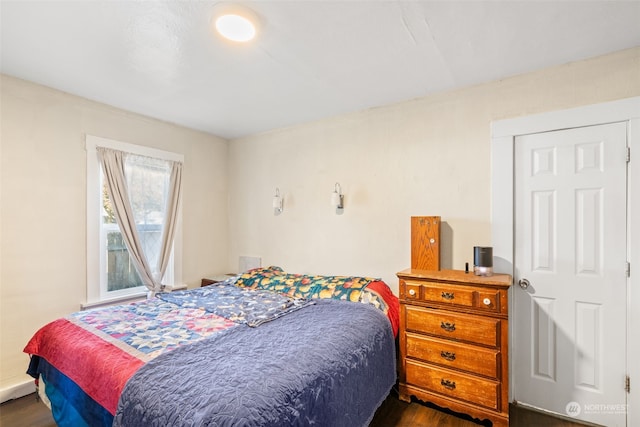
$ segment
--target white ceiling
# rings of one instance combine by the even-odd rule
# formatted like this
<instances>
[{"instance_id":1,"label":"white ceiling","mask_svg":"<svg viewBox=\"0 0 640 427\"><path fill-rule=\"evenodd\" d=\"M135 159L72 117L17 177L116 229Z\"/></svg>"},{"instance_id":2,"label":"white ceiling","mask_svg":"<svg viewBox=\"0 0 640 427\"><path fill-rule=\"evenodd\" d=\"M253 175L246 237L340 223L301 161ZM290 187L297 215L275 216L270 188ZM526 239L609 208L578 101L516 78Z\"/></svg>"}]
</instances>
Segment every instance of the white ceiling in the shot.
<instances>
[{"instance_id":1,"label":"white ceiling","mask_svg":"<svg viewBox=\"0 0 640 427\"><path fill-rule=\"evenodd\" d=\"M209 22L215 2L207 1L0 1L1 28L1 72L94 100L227 138L233 138L349 112L384 105L612 52L640 45L640 0L628 1L540 1L315 1L293 0L243 2L259 15L262 29L258 39L249 46L226 43L212 33Z\"/></svg>"}]
</instances>

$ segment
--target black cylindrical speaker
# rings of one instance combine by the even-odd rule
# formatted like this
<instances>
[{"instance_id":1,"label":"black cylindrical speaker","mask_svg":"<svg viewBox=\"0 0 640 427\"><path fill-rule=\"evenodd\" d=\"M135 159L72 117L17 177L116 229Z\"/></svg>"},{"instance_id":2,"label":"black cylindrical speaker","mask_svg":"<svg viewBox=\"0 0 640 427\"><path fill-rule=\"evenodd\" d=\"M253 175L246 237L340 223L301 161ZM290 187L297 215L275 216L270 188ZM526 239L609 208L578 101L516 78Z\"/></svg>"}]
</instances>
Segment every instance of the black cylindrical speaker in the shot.
<instances>
[{"instance_id":1,"label":"black cylindrical speaker","mask_svg":"<svg viewBox=\"0 0 640 427\"><path fill-rule=\"evenodd\" d=\"M474 274L481 276L491 276L493 272L493 247L488 247L474 246Z\"/></svg>"}]
</instances>

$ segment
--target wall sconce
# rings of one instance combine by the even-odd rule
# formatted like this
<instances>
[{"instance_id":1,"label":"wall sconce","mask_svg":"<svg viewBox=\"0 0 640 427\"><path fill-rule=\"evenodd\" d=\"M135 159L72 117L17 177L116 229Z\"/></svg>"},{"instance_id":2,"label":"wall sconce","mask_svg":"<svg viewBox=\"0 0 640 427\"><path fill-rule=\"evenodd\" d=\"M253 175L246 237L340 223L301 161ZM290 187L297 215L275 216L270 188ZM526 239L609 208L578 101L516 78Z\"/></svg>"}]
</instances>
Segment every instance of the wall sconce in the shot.
<instances>
[{"instance_id":1,"label":"wall sconce","mask_svg":"<svg viewBox=\"0 0 640 427\"><path fill-rule=\"evenodd\" d=\"M274 211L274 215L279 215L283 210L283 199L280 195L279 188L276 188L274 198L273 196L272 204Z\"/></svg>"},{"instance_id":2,"label":"wall sconce","mask_svg":"<svg viewBox=\"0 0 640 427\"><path fill-rule=\"evenodd\" d=\"M337 213L341 210L345 209L344 208L343 201L344 203L344 195L342 194L340 184L336 182L333 193L331 195L331 205L335 207Z\"/></svg>"}]
</instances>

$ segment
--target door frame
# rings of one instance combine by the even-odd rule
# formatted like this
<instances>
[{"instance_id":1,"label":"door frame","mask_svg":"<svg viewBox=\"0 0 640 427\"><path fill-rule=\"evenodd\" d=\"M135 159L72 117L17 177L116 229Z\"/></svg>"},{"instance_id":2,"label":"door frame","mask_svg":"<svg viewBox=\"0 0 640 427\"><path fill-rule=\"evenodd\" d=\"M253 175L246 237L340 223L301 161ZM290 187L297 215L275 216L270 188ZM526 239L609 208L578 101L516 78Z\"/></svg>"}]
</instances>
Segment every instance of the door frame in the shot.
<instances>
[{"instance_id":1,"label":"door frame","mask_svg":"<svg viewBox=\"0 0 640 427\"><path fill-rule=\"evenodd\" d=\"M628 187L627 220L628 260L631 264L631 273L627 289L627 371L632 383L627 398L627 426L640 424L634 420L640 420L640 365L629 361L640 360L640 340L630 340L629 331L640 331L640 226L633 228L632 224L640 224L640 185L632 185L640 182L640 167L632 167L640 161L640 96L615 101L537 114L510 119L491 121L491 178L492 182L491 209L492 239L495 271L511 274L516 278L514 267L514 165L515 141L516 136L534 133L618 122L628 122L627 139L632 155L632 160L629 164L627 179ZM510 328L509 354L513 354L513 328ZM509 401L513 400L513 382L509 383ZM509 297L511 307L514 307L515 287ZM511 357L509 363L509 370L513 373L515 360Z\"/></svg>"}]
</instances>

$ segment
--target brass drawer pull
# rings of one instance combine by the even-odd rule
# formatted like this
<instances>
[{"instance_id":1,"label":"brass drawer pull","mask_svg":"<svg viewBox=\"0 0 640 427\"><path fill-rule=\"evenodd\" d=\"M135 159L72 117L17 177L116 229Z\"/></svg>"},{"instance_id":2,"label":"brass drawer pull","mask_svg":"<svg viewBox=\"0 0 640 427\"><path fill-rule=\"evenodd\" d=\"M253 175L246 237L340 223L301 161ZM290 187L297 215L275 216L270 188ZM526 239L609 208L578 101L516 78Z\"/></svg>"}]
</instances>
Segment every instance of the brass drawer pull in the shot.
<instances>
[{"instance_id":1,"label":"brass drawer pull","mask_svg":"<svg viewBox=\"0 0 640 427\"><path fill-rule=\"evenodd\" d=\"M454 390L456 388L456 384L455 381L445 380L446 379L441 379L441 383L440 384L444 387L450 390Z\"/></svg>"},{"instance_id":2,"label":"brass drawer pull","mask_svg":"<svg viewBox=\"0 0 640 427\"><path fill-rule=\"evenodd\" d=\"M441 322L441 328L448 332L452 332L455 331L456 327L455 328L455 323L446 322L442 321L444 322Z\"/></svg>"},{"instance_id":3,"label":"brass drawer pull","mask_svg":"<svg viewBox=\"0 0 640 427\"><path fill-rule=\"evenodd\" d=\"M441 351L440 356L441 354L441 357L449 361L453 361L457 358L456 357L455 353L445 351Z\"/></svg>"},{"instance_id":4,"label":"brass drawer pull","mask_svg":"<svg viewBox=\"0 0 640 427\"><path fill-rule=\"evenodd\" d=\"M449 300L453 300L454 298L455 297L453 292L442 292L441 295L442 298Z\"/></svg>"}]
</instances>

